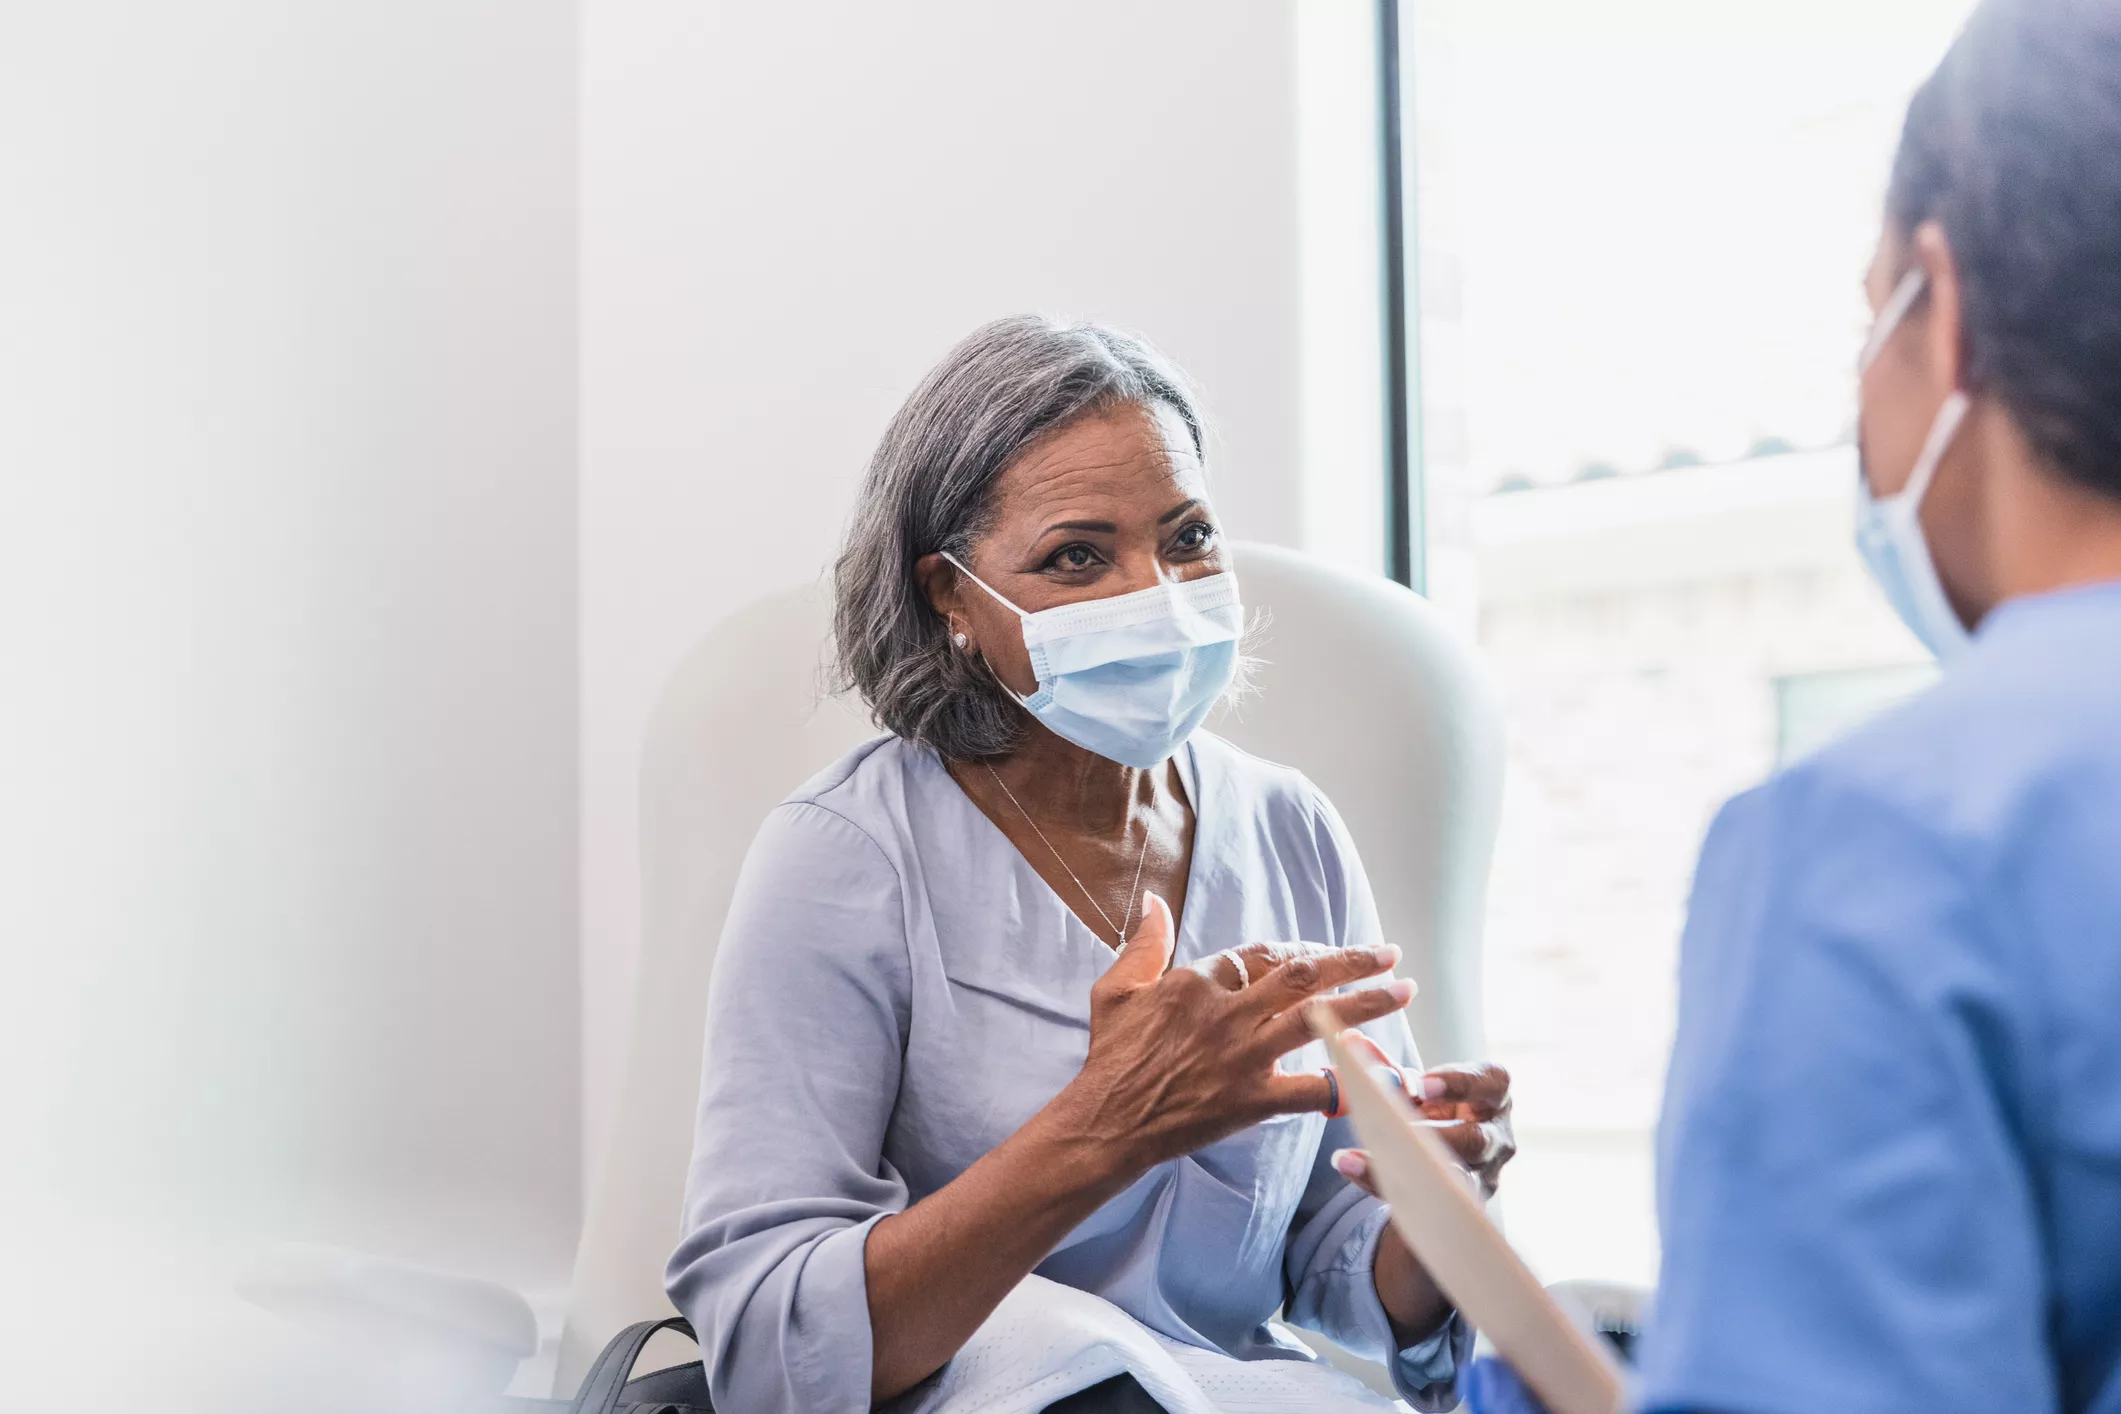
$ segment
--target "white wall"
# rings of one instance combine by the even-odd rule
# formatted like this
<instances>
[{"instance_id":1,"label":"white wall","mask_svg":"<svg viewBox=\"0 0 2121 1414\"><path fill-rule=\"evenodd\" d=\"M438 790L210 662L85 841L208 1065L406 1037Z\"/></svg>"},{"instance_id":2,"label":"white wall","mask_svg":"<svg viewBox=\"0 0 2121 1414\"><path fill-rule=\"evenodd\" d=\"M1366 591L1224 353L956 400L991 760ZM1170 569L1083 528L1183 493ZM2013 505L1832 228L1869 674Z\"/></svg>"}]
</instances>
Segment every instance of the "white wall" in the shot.
<instances>
[{"instance_id":1,"label":"white wall","mask_svg":"<svg viewBox=\"0 0 2121 1414\"><path fill-rule=\"evenodd\" d=\"M563 1279L578 1208L574 298L575 17L565 0L347 0L276 7L221 0L182 5L71 3L0 7L0 589L0 949L0 1124L5 1217L53 1242L70 1209L84 1238L145 1229L225 1240L288 1236L351 1243L536 1285ZM148 1249L125 1245L132 1271L53 1253L88 1291L43 1302L80 1324L99 1309L143 1339L183 1313L138 1306Z\"/></svg>"},{"instance_id":2,"label":"white wall","mask_svg":"<svg viewBox=\"0 0 2121 1414\"><path fill-rule=\"evenodd\" d=\"M588 1140L594 1146L618 1067L638 925L634 819L637 755L649 706L683 651L723 614L762 592L813 578L826 565L868 454L890 413L932 361L980 321L1027 309L1107 320L1150 336L1198 378L1219 429L1213 460L1217 501L1236 535L1301 542L1294 0L1089 0L1066 6L939 0L910 8L844 0L812 5L707 5L688 0L588 0L583 57L582 393L583 961Z\"/></svg>"}]
</instances>

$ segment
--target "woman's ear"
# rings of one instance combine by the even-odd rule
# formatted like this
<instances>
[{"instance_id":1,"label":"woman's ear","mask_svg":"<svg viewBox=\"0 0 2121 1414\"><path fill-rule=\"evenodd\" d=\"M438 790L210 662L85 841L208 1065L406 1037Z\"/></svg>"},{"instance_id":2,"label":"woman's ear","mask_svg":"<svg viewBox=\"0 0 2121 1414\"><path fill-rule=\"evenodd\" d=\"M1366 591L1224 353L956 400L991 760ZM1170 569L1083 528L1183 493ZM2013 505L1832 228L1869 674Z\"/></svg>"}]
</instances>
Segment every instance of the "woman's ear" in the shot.
<instances>
[{"instance_id":1,"label":"woman's ear","mask_svg":"<svg viewBox=\"0 0 2121 1414\"><path fill-rule=\"evenodd\" d=\"M916 584L929 605L948 625L955 645L961 648L966 645L955 643L955 637L964 631L961 609L961 577L940 552L931 552L917 558L913 567Z\"/></svg>"},{"instance_id":2,"label":"woman's ear","mask_svg":"<svg viewBox=\"0 0 2121 1414\"><path fill-rule=\"evenodd\" d=\"M1914 232L1911 243L1913 260L1925 270L1928 296L1924 324L1925 354L1930 376L1941 397L1963 389L1967 363L1963 319L1963 289L1947 236L1940 222L1924 221Z\"/></svg>"},{"instance_id":3,"label":"woman's ear","mask_svg":"<svg viewBox=\"0 0 2121 1414\"><path fill-rule=\"evenodd\" d=\"M949 607L954 607L956 577L953 569L940 552L931 552L917 557L913 567L915 581L923 596L938 613L946 615ZM946 607L944 596L952 602Z\"/></svg>"}]
</instances>

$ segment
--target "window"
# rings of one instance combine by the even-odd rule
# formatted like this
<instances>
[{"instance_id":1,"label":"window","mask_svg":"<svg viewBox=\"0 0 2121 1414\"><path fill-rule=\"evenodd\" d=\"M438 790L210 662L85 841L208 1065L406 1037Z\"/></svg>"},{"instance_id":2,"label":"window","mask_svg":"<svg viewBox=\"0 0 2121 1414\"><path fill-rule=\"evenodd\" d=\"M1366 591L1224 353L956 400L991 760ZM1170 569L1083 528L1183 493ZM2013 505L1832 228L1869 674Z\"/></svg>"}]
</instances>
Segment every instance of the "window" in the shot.
<instances>
[{"instance_id":1,"label":"window","mask_svg":"<svg viewBox=\"0 0 2121 1414\"><path fill-rule=\"evenodd\" d=\"M1671 1029L1675 956L1692 864L1721 801L1928 680L1926 657L1869 584L1852 547L1854 357L1868 319L1859 286L1877 234L1883 186L1905 103L1966 13L1965 0L1743 0L1700 6L1662 0L1403 0L1399 10L1409 237L1426 591L1481 643L1508 711L1509 770L1487 929L1489 1050L1517 1076L1521 1156L1504 1191L1511 1233L1544 1278L1653 1279L1656 1256L1650 1148Z\"/></svg>"},{"instance_id":2,"label":"window","mask_svg":"<svg viewBox=\"0 0 2121 1414\"><path fill-rule=\"evenodd\" d=\"M1938 673L1931 663L1887 667L1845 669L1795 674L1780 678L1775 682L1777 747L1777 766L1799 759L1843 734L1851 727L1935 683Z\"/></svg>"}]
</instances>

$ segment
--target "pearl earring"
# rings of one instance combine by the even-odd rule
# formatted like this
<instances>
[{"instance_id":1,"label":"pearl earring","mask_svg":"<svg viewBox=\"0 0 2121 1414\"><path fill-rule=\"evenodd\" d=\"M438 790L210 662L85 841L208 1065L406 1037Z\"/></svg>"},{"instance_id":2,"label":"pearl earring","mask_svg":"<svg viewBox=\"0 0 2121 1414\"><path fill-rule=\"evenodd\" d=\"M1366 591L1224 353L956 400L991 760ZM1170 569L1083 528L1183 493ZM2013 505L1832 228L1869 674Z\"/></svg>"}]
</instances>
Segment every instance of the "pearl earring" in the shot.
<instances>
[{"instance_id":1,"label":"pearl earring","mask_svg":"<svg viewBox=\"0 0 2121 1414\"><path fill-rule=\"evenodd\" d=\"M966 648L968 644L968 635L963 632L958 632L953 635L953 641L956 647L962 650Z\"/></svg>"}]
</instances>

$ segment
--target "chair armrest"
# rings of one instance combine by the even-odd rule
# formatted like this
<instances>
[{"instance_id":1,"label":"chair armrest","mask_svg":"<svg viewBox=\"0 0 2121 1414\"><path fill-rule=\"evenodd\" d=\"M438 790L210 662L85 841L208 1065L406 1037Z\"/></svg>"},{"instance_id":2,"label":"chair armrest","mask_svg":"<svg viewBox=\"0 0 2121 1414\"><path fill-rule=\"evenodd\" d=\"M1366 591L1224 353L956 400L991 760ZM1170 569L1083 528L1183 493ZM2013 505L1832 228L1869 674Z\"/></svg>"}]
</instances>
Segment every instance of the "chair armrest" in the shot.
<instances>
[{"instance_id":1,"label":"chair armrest","mask_svg":"<svg viewBox=\"0 0 2121 1414\"><path fill-rule=\"evenodd\" d=\"M1547 1289L1563 1306L1577 1316L1586 1328L1603 1335L1625 1363L1633 1364L1635 1341L1645 1320L1652 1295L1650 1288L1623 1283L1588 1280L1572 1280L1552 1284Z\"/></svg>"}]
</instances>

